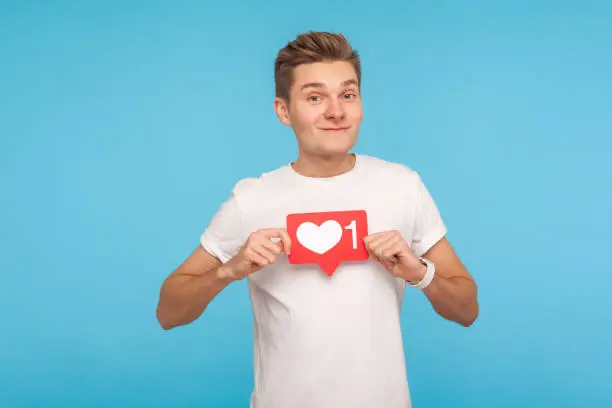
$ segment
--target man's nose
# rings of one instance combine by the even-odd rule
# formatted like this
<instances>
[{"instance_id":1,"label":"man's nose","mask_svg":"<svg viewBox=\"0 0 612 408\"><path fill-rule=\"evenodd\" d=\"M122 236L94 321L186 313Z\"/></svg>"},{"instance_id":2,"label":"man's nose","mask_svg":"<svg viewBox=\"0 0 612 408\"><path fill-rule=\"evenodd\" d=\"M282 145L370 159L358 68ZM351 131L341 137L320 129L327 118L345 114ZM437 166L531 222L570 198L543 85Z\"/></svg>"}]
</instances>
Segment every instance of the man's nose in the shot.
<instances>
[{"instance_id":1,"label":"man's nose","mask_svg":"<svg viewBox=\"0 0 612 408\"><path fill-rule=\"evenodd\" d=\"M331 99L329 103L325 115L326 113L326 118L331 119L343 119L345 116L345 111L342 102L337 100Z\"/></svg>"}]
</instances>

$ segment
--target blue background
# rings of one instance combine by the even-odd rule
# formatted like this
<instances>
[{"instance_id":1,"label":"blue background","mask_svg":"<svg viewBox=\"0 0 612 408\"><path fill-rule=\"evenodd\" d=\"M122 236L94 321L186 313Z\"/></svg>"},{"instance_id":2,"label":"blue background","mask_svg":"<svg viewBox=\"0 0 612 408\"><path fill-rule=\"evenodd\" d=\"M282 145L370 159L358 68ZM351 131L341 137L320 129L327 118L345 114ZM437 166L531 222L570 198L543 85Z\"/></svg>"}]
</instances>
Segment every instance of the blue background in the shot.
<instances>
[{"instance_id":1,"label":"blue background","mask_svg":"<svg viewBox=\"0 0 612 408\"><path fill-rule=\"evenodd\" d=\"M480 286L481 318L468 329L439 318L421 293L408 291L401 317L414 407L612 407L609 383L612 378L612 282L609 252L612 204L612 112L612 4L602 1L472 1L282 2L86 2L0 2L0 247L0 407L247 407L252 385L252 315L245 281L233 284L219 295L196 323L166 332L156 322L155 309L162 280L198 246L199 236L237 180L276 168L296 158L296 142L289 128L280 125L272 110L275 53L298 33L312 29L343 32L362 55L365 119L356 151L403 163L419 171L435 199L450 230L449 238Z\"/></svg>"}]
</instances>

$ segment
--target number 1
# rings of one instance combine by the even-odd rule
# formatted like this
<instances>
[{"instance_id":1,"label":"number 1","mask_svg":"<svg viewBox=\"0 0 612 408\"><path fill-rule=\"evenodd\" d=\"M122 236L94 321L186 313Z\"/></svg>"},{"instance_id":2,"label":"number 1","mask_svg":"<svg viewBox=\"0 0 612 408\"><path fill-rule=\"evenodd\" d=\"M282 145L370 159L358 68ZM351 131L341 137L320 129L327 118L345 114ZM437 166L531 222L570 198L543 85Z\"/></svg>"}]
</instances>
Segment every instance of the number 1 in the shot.
<instances>
[{"instance_id":1,"label":"number 1","mask_svg":"<svg viewBox=\"0 0 612 408\"><path fill-rule=\"evenodd\" d=\"M349 225L345 226L345 230L346 229L352 230L352 239L353 249L357 250L357 239L356 222L354 219Z\"/></svg>"}]
</instances>

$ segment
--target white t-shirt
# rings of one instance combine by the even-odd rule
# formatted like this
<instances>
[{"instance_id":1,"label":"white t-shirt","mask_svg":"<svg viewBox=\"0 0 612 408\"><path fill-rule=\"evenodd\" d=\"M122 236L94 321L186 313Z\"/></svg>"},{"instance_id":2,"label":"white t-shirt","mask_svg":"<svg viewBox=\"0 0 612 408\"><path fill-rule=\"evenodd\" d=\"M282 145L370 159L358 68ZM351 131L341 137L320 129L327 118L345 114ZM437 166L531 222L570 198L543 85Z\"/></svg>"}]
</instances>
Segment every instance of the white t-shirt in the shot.
<instances>
[{"instance_id":1,"label":"white t-shirt","mask_svg":"<svg viewBox=\"0 0 612 408\"><path fill-rule=\"evenodd\" d=\"M400 323L400 310L405 287L405 281L392 275L374 259L340 264L330 278L316 265L290 265L286 256L282 256L273 264L247 277L254 317L254 387L251 400L251 408L407 408L411 406ZM417 256L421 256L445 235L447 230L436 205L417 172L403 165L364 155L357 155L354 168L349 172L329 178L311 178L300 175L289 164L255 178L243 179L237 183L229 199L222 205L201 237L201 246L225 263L237 253L251 232L264 228L286 228L286 215L293 213L358 210L365 210L368 218L368 234L398 229Z\"/></svg>"}]
</instances>

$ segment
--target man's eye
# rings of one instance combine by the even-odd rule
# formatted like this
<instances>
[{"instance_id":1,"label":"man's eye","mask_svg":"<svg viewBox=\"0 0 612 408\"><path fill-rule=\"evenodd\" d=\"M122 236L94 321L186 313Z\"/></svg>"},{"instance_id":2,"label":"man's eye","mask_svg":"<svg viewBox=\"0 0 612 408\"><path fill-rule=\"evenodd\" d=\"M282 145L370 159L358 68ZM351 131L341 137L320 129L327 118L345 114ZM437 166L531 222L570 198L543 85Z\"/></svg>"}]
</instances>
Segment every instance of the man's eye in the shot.
<instances>
[{"instance_id":1,"label":"man's eye","mask_svg":"<svg viewBox=\"0 0 612 408\"><path fill-rule=\"evenodd\" d=\"M319 102L321 99L321 97L317 95L313 95L308 97L309 101L314 102Z\"/></svg>"},{"instance_id":2,"label":"man's eye","mask_svg":"<svg viewBox=\"0 0 612 408\"><path fill-rule=\"evenodd\" d=\"M344 93L344 98L347 99L352 99L356 98L356 94L354 93L346 93L345 95Z\"/></svg>"}]
</instances>

